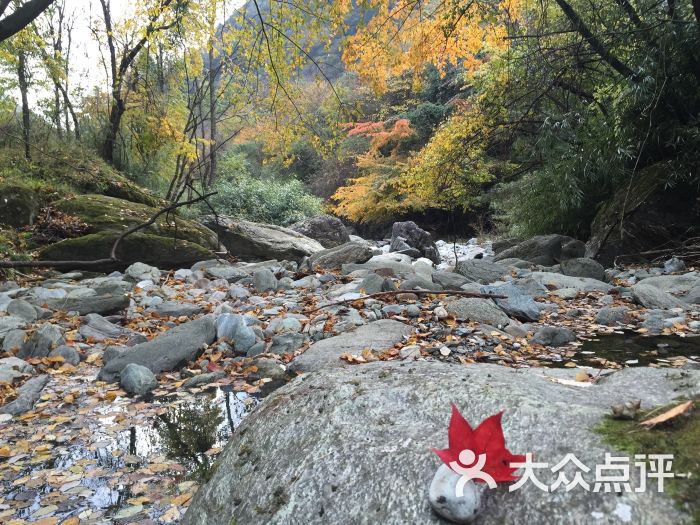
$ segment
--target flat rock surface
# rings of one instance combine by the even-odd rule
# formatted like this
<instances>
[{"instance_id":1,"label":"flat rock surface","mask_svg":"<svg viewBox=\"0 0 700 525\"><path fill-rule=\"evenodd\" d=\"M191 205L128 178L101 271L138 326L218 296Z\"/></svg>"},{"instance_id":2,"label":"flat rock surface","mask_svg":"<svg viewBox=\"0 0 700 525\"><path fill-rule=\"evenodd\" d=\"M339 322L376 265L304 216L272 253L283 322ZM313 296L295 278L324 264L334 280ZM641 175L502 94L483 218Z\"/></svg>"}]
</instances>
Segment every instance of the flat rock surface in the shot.
<instances>
[{"instance_id":1,"label":"flat rock surface","mask_svg":"<svg viewBox=\"0 0 700 525\"><path fill-rule=\"evenodd\" d=\"M267 398L244 422L227 447L211 480L198 492L182 521L182 525L375 523L394 524L441 522L430 509L426 492L440 461L429 449L446 447L450 402L454 402L467 420L475 424L504 409L503 427L508 448L515 453L534 452L538 461L556 465L568 452L593 470L612 449L602 443L593 430L613 403L641 398L643 408L668 402L680 395L696 395L699 389L700 372L683 373L644 368L624 369L587 388L555 383L546 376L574 379L571 370L514 370L492 365L464 366L421 362L413 363L382 363L330 369L300 377ZM492 525L533 523L542 524L624 523L616 513L629 512L629 524L681 523L682 519L671 500L651 489L643 493L593 493L577 487L567 492L561 487L551 495L528 483L512 494L503 487L489 492L479 524ZM539 479L550 486L557 477L552 472L536 471Z\"/></svg>"}]
</instances>

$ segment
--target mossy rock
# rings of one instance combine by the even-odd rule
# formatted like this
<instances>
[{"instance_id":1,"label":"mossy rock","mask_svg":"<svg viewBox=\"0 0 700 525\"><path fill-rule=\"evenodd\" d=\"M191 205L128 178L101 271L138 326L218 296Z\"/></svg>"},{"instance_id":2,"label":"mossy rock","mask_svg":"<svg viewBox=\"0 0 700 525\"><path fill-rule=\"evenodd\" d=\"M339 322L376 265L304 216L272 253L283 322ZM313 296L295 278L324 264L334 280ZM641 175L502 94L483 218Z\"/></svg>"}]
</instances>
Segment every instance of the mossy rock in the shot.
<instances>
[{"instance_id":1,"label":"mossy rock","mask_svg":"<svg viewBox=\"0 0 700 525\"><path fill-rule=\"evenodd\" d=\"M37 192L25 185L10 183L10 184L0 184L0 223L15 227L20 227L33 224L43 205L43 200Z\"/></svg>"},{"instance_id":2,"label":"mossy rock","mask_svg":"<svg viewBox=\"0 0 700 525\"><path fill-rule=\"evenodd\" d=\"M119 246L117 255L120 259L120 263L108 264L99 269L106 271L123 268L135 262L141 262L155 266L161 269L173 269L189 267L196 262L212 258L212 252L197 244L185 240L144 233L134 233L123 239ZM39 260L68 260L85 261L109 258L113 244L119 235L118 232L105 231L71 239L67 239L43 248L39 254Z\"/></svg>"},{"instance_id":3,"label":"mossy rock","mask_svg":"<svg viewBox=\"0 0 700 525\"><path fill-rule=\"evenodd\" d=\"M143 223L150 219L159 210L153 207L107 196L89 194L60 200L51 204L54 208L64 213L78 217L89 226L88 233L96 233L105 231L120 232L129 227ZM183 239L210 249L217 249L218 245L215 233L197 222L181 218L175 213L161 215L156 222L144 231L165 237Z\"/></svg>"}]
</instances>

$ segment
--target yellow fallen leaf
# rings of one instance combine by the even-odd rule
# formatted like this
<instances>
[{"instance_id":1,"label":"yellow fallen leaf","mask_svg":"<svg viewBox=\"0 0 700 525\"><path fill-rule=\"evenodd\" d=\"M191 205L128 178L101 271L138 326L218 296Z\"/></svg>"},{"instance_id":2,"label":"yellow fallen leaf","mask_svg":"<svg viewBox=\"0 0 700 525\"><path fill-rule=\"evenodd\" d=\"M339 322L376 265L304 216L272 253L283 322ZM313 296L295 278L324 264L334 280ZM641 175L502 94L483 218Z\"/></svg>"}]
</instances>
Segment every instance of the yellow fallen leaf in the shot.
<instances>
[{"instance_id":1,"label":"yellow fallen leaf","mask_svg":"<svg viewBox=\"0 0 700 525\"><path fill-rule=\"evenodd\" d=\"M640 422L640 425L650 428L673 419L690 411L693 406L693 401L687 401L674 407L655 417Z\"/></svg>"},{"instance_id":2,"label":"yellow fallen leaf","mask_svg":"<svg viewBox=\"0 0 700 525\"><path fill-rule=\"evenodd\" d=\"M65 403L71 404L75 402L75 397L73 394L69 394L65 396L64 397L63 399Z\"/></svg>"}]
</instances>

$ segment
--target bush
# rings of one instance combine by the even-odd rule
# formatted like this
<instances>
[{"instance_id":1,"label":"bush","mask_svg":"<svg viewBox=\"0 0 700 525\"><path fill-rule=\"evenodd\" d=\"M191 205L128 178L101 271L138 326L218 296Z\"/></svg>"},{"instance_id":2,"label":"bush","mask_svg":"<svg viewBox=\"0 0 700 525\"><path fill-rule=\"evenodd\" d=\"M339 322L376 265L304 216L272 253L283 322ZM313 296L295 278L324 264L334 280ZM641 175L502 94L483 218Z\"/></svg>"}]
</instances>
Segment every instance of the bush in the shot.
<instances>
[{"instance_id":1,"label":"bush","mask_svg":"<svg viewBox=\"0 0 700 525\"><path fill-rule=\"evenodd\" d=\"M220 163L220 178L212 190L219 192L210 199L210 203L219 213L253 221L282 225L287 225L321 213L322 200L309 194L302 183L295 179L284 181L273 179L254 178L250 173L247 161L240 154L226 156Z\"/></svg>"}]
</instances>

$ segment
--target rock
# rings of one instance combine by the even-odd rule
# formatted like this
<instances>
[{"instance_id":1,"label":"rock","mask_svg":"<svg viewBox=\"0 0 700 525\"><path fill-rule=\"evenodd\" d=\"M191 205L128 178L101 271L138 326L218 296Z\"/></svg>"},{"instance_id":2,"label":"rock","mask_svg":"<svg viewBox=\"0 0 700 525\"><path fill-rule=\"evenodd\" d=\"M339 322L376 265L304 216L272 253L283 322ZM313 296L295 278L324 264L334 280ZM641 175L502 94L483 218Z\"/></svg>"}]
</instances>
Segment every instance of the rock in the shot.
<instances>
[{"instance_id":1,"label":"rock","mask_svg":"<svg viewBox=\"0 0 700 525\"><path fill-rule=\"evenodd\" d=\"M273 272L268 269L261 269L253 272L253 288L259 292L272 291L277 289L278 283L277 279L273 273Z\"/></svg>"},{"instance_id":2,"label":"rock","mask_svg":"<svg viewBox=\"0 0 700 525\"><path fill-rule=\"evenodd\" d=\"M595 291L609 292L613 287L608 284L598 280L584 277L575 277L549 272L533 272L527 277L546 287L555 289L570 288L580 291L586 292Z\"/></svg>"},{"instance_id":3,"label":"rock","mask_svg":"<svg viewBox=\"0 0 700 525\"><path fill-rule=\"evenodd\" d=\"M446 303L447 311L458 320L470 320L497 326L505 326L509 324L511 320L492 300L479 298L463 298Z\"/></svg>"},{"instance_id":4,"label":"rock","mask_svg":"<svg viewBox=\"0 0 700 525\"><path fill-rule=\"evenodd\" d=\"M113 339L121 337L129 333L125 329L110 322L100 315L95 313L86 315L78 331L85 338L91 338L97 342L103 341L106 339Z\"/></svg>"},{"instance_id":5,"label":"rock","mask_svg":"<svg viewBox=\"0 0 700 525\"><path fill-rule=\"evenodd\" d=\"M4 339L5 336L11 331L22 328L26 325L26 321L20 318L12 316L2 316L0 319L0 339Z\"/></svg>"},{"instance_id":6,"label":"rock","mask_svg":"<svg viewBox=\"0 0 700 525\"><path fill-rule=\"evenodd\" d=\"M678 296L678 298L690 304L700 304L700 273L696 272L690 272L682 275L670 275L649 277L643 280L643 284L653 286L667 292Z\"/></svg>"},{"instance_id":7,"label":"rock","mask_svg":"<svg viewBox=\"0 0 700 525\"><path fill-rule=\"evenodd\" d=\"M48 323L43 325L31 335L27 341L22 346L16 356L23 359L32 358L38 358L47 357L52 349L65 343L62 330L58 326Z\"/></svg>"},{"instance_id":8,"label":"rock","mask_svg":"<svg viewBox=\"0 0 700 525\"><path fill-rule=\"evenodd\" d=\"M80 362L80 354L71 346L64 345L58 347L50 352L49 357L62 357L65 363L67 363L73 366L77 366Z\"/></svg>"},{"instance_id":9,"label":"rock","mask_svg":"<svg viewBox=\"0 0 700 525\"><path fill-rule=\"evenodd\" d=\"M2 348L3 352L14 352L20 349L24 344L27 338L27 333L23 330L17 329L13 329L6 333L3 341Z\"/></svg>"},{"instance_id":10,"label":"rock","mask_svg":"<svg viewBox=\"0 0 700 525\"><path fill-rule=\"evenodd\" d=\"M443 287L439 284L435 283L431 280L425 277L418 275L408 277L405 281L403 281L399 287L399 289L404 290L420 289L424 290L441 291Z\"/></svg>"},{"instance_id":11,"label":"rock","mask_svg":"<svg viewBox=\"0 0 700 525\"><path fill-rule=\"evenodd\" d=\"M174 370L184 364L195 359L200 353L204 346L212 343L215 339L216 331L214 321L211 316L205 316L199 319L181 324L150 341L136 345L122 355L115 357L105 364L99 374L98 379L109 382L114 382L128 363L135 363L146 367L155 373Z\"/></svg>"},{"instance_id":12,"label":"rock","mask_svg":"<svg viewBox=\"0 0 700 525\"><path fill-rule=\"evenodd\" d=\"M295 333L283 333L272 337L271 344L267 352L277 354L293 353L302 347L306 343L306 338L303 334ZM249 352L248 355L256 355Z\"/></svg>"},{"instance_id":13,"label":"rock","mask_svg":"<svg viewBox=\"0 0 700 525\"><path fill-rule=\"evenodd\" d=\"M230 283L234 283L249 276L250 275L241 268L228 265L219 264L214 266L206 267L205 272L211 277L217 279L225 279Z\"/></svg>"},{"instance_id":14,"label":"rock","mask_svg":"<svg viewBox=\"0 0 700 525\"><path fill-rule=\"evenodd\" d=\"M681 324L685 322L685 315L677 312L665 310L649 310L644 313L644 320L642 323L642 327L647 329L650 333L655 334L661 333L664 329L673 327L673 324L677 322Z\"/></svg>"},{"instance_id":15,"label":"rock","mask_svg":"<svg viewBox=\"0 0 700 525\"><path fill-rule=\"evenodd\" d=\"M53 310L58 310L68 312L78 312L79 315L86 315L92 313L107 315L113 314L121 311L129 306L129 297L122 294L113 295L108 293L108 294L86 297L72 298L68 297L44 300L32 298L28 299L37 306L45 306Z\"/></svg>"},{"instance_id":16,"label":"rock","mask_svg":"<svg viewBox=\"0 0 700 525\"><path fill-rule=\"evenodd\" d=\"M122 295L131 291L134 286L132 282L125 280L120 276L105 276L81 281L81 285L93 289L97 295Z\"/></svg>"},{"instance_id":17,"label":"rock","mask_svg":"<svg viewBox=\"0 0 700 525\"><path fill-rule=\"evenodd\" d=\"M360 264L342 264L342 272L346 275L359 270L373 271L383 276L407 276L415 273L413 266L410 263L410 257L401 254L391 253L392 254L373 255L367 262Z\"/></svg>"},{"instance_id":18,"label":"rock","mask_svg":"<svg viewBox=\"0 0 700 525\"><path fill-rule=\"evenodd\" d=\"M210 216L204 218L204 224L214 231L218 231L221 241L231 253L242 260L278 259L297 260L323 250L323 246L318 242L290 229L279 226L252 222L224 216L218 216L219 221L218 226L214 217Z\"/></svg>"},{"instance_id":19,"label":"rock","mask_svg":"<svg viewBox=\"0 0 700 525\"><path fill-rule=\"evenodd\" d=\"M158 382L152 371L148 368L132 362L127 364L120 372L120 386L128 393L134 395L143 395L147 394L158 387Z\"/></svg>"},{"instance_id":20,"label":"rock","mask_svg":"<svg viewBox=\"0 0 700 525\"><path fill-rule=\"evenodd\" d=\"M540 318L541 309L540 304L536 302L520 288L511 283L497 286L484 286L481 288L482 292L495 295L505 295L508 299L493 299L498 307L502 309L508 316L526 322L536 321Z\"/></svg>"},{"instance_id":21,"label":"rock","mask_svg":"<svg viewBox=\"0 0 700 525\"><path fill-rule=\"evenodd\" d=\"M29 226L34 224L36 218L40 212L43 204L40 192L33 188L19 184L9 183L3 183L0 187L0 195L2 195L2 206L0 206L0 223L19 228L25 226Z\"/></svg>"},{"instance_id":22,"label":"rock","mask_svg":"<svg viewBox=\"0 0 700 525\"><path fill-rule=\"evenodd\" d=\"M457 496L457 486L461 476L443 463L437 470L430 484L428 496L430 504L437 514L451 522L461 524L474 522L482 509L481 491L485 490L472 481L467 482L463 487L461 496Z\"/></svg>"},{"instance_id":23,"label":"rock","mask_svg":"<svg viewBox=\"0 0 700 525\"><path fill-rule=\"evenodd\" d=\"M673 258L666 260L663 265L664 273L669 274L682 272L686 270L686 266L684 261L674 256Z\"/></svg>"},{"instance_id":24,"label":"rock","mask_svg":"<svg viewBox=\"0 0 700 525\"><path fill-rule=\"evenodd\" d=\"M129 351L129 348L125 346L107 346L104 350L102 357L103 364L106 364L113 359L117 357L121 356L125 354Z\"/></svg>"},{"instance_id":25,"label":"rock","mask_svg":"<svg viewBox=\"0 0 700 525\"><path fill-rule=\"evenodd\" d=\"M350 242L348 231L342 221L336 217L329 215L318 215L293 224L288 228L317 241L325 248L332 248Z\"/></svg>"},{"instance_id":26,"label":"rock","mask_svg":"<svg viewBox=\"0 0 700 525\"><path fill-rule=\"evenodd\" d=\"M554 291L553 294L562 299L567 300L572 300L577 298L579 291L577 288L561 288Z\"/></svg>"},{"instance_id":27,"label":"rock","mask_svg":"<svg viewBox=\"0 0 700 525\"><path fill-rule=\"evenodd\" d=\"M432 275L432 280L436 283L441 285L445 289L459 289L463 285L471 281L470 279L458 273L448 272L434 272Z\"/></svg>"},{"instance_id":28,"label":"rock","mask_svg":"<svg viewBox=\"0 0 700 525\"><path fill-rule=\"evenodd\" d=\"M11 385L16 379L20 378L26 374L30 374L33 370L33 368L30 364L23 360L13 356L13 357L0 358L0 383L7 383Z\"/></svg>"},{"instance_id":29,"label":"rock","mask_svg":"<svg viewBox=\"0 0 700 525\"><path fill-rule=\"evenodd\" d=\"M346 365L345 361L340 359L340 354L347 353L360 355L364 349L377 350L386 350L400 342L414 330L411 326L394 320L379 320L359 327L351 331L319 341L313 344L302 354L294 359L289 366L289 370L306 372Z\"/></svg>"},{"instance_id":30,"label":"rock","mask_svg":"<svg viewBox=\"0 0 700 525\"><path fill-rule=\"evenodd\" d=\"M120 263L107 262L95 270L109 271L122 268L126 265L138 262L156 266L163 269L187 267L198 261L210 259L212 255L211 250L200 245L186 240L176 238L143 233L134 233L124 238L118 248ZM40 249L39 260L87 260L108 259L113 245L120 234L115 232L105 231L76 238L63 240Z\"/></svg>"},{"instance_id":31,"label":"rock","mask_svg":"<svg viewBox=\"0 0 700 525\"><path fill-rule=\"evenodd\" d=\"M422 256L427 258L437 264L441 262L438 250L429 233L417 226L415 222L411 221L397 222L392 225L392 245L396 237L402 237L407 245L418 250Z\"/></svg>"},{"instance_id":32,"label":"rock","mask_svg":"<svg viewBox=\"0 0 700 525\"><path fill-rule=\"evenodd\" d=\"M531 341L531 343L555 347L563 346L569 343L576 341L576 335L570 330L565 328L548 326L541 326L535 333Z\"/></svg>"},{"instance_id":33,"label":"rock","mask_svg":"<svg viewBox=\"0 0 700 525\"><path fill-rule=\"evenodd\" d=\"M392 280L378 275L375 273L371 273L361 281L357 288L358 291L368 294L378 293L384 291L391 291L396 289L395 285Z\"/></svg>"},{"instance_id":34,"label":"rock","mask_svg":"<svg viewBox=\"0 0 700 525\"><path fill-rule=\"evenodd\" d=\"M633 298L636 303L650 309L657 309L688 308L688 304L682 301L669 293L662 290L652 285L648 284L644 282L636 284L631 288Z\"/></svg>"},{"instance_id":35,"label":"rock","mask_svg":"<svg viewBox=\"0 0 700 525\"><path fill-rule=\"evenodd\" d=\"M586 389L552 382L546 376L572 380L576 371L560 369L515 369L490 364L462 365L423 361L392 361L334 368L298 377L268 396L243 422L220 455L210 480L197 491L180 525L228 525L232 523L251 525L294 523L314 525L352 523L392 525L444 523L431 510L427 490L440 461L428 448L446 446L450 402L454 402L468 421L474 425L504 409L503 426L508 449L517 454L532 452L549 467L534 471L543 483L550 486L560 475L549 470L570 453L590 469L604 462L606 452L616 457L624 454L605 443L594 430L620 399L641 399L643 408L664 405L680 396L692 398L698 393L700 371L670 372L666 369L624 368ZM595 492L577 488L566 492L561 486L554 496L529 482L518 490L488 490L484 495L484 509L478 521L483 525L543 524L547 525L596 523L591 512L601 512L602 522L619 523L614 513L620 504L628 505L632 523L682 523L688 519L667 494L657 493L655 484L642 493ZM630 468L632 487L639 487L639 469Z\"/></svg>"},{"instance_id":36,"label":"rock","mask_svg":"<svg viewBox=\"0 0 700 525\"><path fill-rule=\"evenodd\" d=\"M365 243L355 242L349 242L333 248L323 250L316 253L309 257L309 264L311 268L334 269L340 268L345 264L357 264L364 263L372 257L372 248Z\"/></svg>"},{"instance_id":37,"label":"rock","mask_svg":"<svg viewBox=\"0 0 700 525\"><path fill-rule=\"evenodd\" d=\"M455 272L465 277L472 282L478 282L484 284L488 284L500 280L505 276L509 274L509 269L505 266L488 260L480 259L473 259L459 262L455 268Z\"/></svg>"},{"instance_id":38,"label":"rock","mask_svg":"<svg viewBox=\"0 0 700 525\"><path fill-rule=\"evenodd\" d=\"M0 408L0 414L20 415L32 409L41 396L41 391L49 383L49 375L43 375L31 378L20 387L17 392L17 399Z\"/></svg>"},{"instance_id":39,"label":"rock","mask_svg":"<svg viewBox=\"0 0 700 525\"><path fill-rule=\"evenodd\" d=\"M248 326L244 317L237 314L223 314L218 317L216 323L216 335L217 339L227 341L233 344L237 355L245 355L250 348L256 343L257 339L254 330Z\"/></svg>"},{"instance_id":40,"label":"rock","mask_svg":"<svg viewBox=\"0 0 700 525\"><path fill-rule=\"evenodd\" d=\"M270 378L274 380L280 380L286 378L286 370L284 366L280 364L280 362L274 359L262 357L254 357L251 364L258 368L258 375L262 378Z\"/></svg>"},{"instance_id":41,"label":"rock","mask_svg":"<svg viewBox=\"0 0 700 525\"><path fill-rule=\"evenodd\" d=\"M594 260L589 258L573 258L560 262L561 273L568 276L579 277L583 277L604 281L605 277L605 270L601 264Z\"/></svg>"},{"instance_id":42,"label":"rock","mask_svg":"<svg viewBox=\"0 0 700 525\"><path fill-rule=\"evenodd\" d=\"M628 307L621 306L617 307L605 307L598 311L594 322L601 325L612 326L620 324L628 324L631 320Z\"/></svg>"},{"instance_id":43,"label":"rock","mask_svg":"<svg viewBox=\"0 0 700 525\"><path fill-rule=\"evenodd\" d=\"M181 385L185 388L194 388L209 384L219 380L224 377L225 377L226 373L222 371L216 372L196 375L188 379Z\"/></svg>"},{"instance_id":44,"label":"rock","mask_svg":"<svg viewBox=\"0 0 700 525\"><path fill-rule=\"evenodd\" d=\"M568 259L584 256L585 247L582 242L563 235L553 234L536 236L521 242L511 247L498 252L493 260L498 261L509 258L515 258L527 261L544 266L551 266Z\"/></svg>"},{"instance_id":45,"label":"rock","mask_svg":"<svg viewBox=\"0 0 700 525\"><path fill-rule=\"evenodd\" d=\"M28 322L32 322L38 319L38 313L36 309L33 305L22 299L14 299L8 303L6 312L11 315L22 319Z\"/></svg>"},{"instance_id":46,"label":"rock","mask_svg":"<svg viewBox=\"0 0 700 525\"><path fill-rule=\"evenodd\" d=\"M165 301L151 308L153 310L162 316L179 317L183 316L190 317L197 315L203 312L203 308L201 305L176 301Z\"/></svg>"},{"instance_id":47,"label":"rock","mask_svg":"<svg viewBox=\"0 0 700 525\"><path fill-rule=\"evenodd\" d=\"M160 279L160 271L158 268L139 262L135 262L125 269L125 276L136 282L147 280L151 281L154 283L159 283Z\"/></svg>"}]
</instances>

